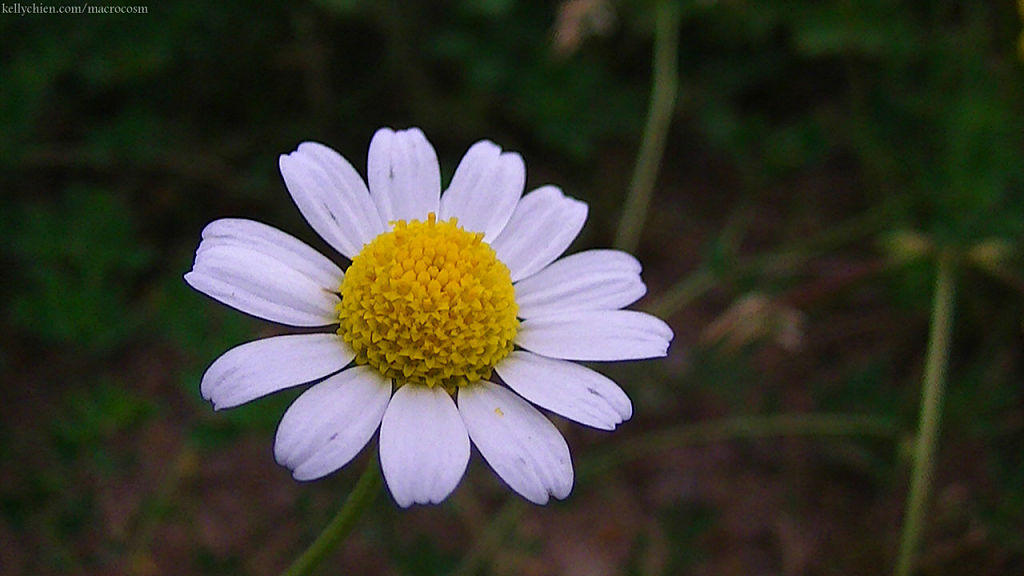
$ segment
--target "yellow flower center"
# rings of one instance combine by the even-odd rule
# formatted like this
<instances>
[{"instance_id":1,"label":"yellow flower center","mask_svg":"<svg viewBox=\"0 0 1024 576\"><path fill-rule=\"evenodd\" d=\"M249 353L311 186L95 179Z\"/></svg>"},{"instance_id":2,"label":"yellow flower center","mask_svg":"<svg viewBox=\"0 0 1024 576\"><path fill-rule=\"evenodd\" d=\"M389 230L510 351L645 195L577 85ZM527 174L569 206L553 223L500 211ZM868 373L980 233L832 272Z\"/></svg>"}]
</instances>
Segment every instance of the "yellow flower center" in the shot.
<instances>
[{"instance_id":1,"label":"yellow flower center","mask_svg":"<svg viewBox=\"0 0 1024 576\"><path fill-rule=\"evenodd\" d=\"M517 309L509 269L497 259L494 249L482 241L483 234L469 232L458 226L456 219L438 222L432 212L426 221L395 221L392 231L381 234L363 248L346 272L341 288L341 301L337 307L340 323L338 333L356 351L356 363L368 364L400 385L407 383L441 386L449 390L490 377L494 365L510 353L518 326Z\"/></svg>"}]
</instances>

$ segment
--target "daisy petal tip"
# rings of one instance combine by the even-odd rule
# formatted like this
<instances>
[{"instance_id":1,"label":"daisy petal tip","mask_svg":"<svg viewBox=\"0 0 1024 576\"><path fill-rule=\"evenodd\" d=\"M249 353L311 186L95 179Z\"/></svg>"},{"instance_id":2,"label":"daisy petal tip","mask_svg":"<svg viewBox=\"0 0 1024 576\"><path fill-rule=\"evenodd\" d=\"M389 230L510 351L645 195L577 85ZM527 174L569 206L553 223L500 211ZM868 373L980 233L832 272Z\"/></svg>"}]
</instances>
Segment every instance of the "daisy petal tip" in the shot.
<instances>
[{"instance_id":1,"label":"daisy petal tip","mask_svg":"<svg viewBox=\"0 0 1024 576\"><path fill-rule=\"evenodd\" d=\"M313 153L319 151L323 151L333 153L337 153L334 149L324 144L314 141L303 141L298 145L296 149L292 154L299 153Z\"/></svg>"},{"instance_id":2,"label":"daisy petal tip","mask_svg":"<svg viewBox=\"0 0 1024 576\"><path fill-rule=\"evenodd\" d=\"M300 482L308 482L323 477L332 471L313 470L306 466L309 460L303 460L297 456L298 453L294 445L286 445L279 442L275 442L274 449L274 457L276 462L281 466L288 469L293 479Z\"/></svg>"},{"instance_id":3,"label":"daisy petal tip","mask_svg":"<svg viewBox=\"0 0 1024 576\"><path fill-rule=\"evenodd\" d=\"M472 144L464 156L470 156L470 153L486 153L493 156L496 156L501 153L501 147L489 139L482 139Z\"/></svg>"},{"instance_id":4,"label":"daisy petal tip","mask_svg":"<svg viewBox=\"0 0 1024 576\"><path fill-rule=\"evenodd\" d=\"M549 194L556 195L564 202L565 217L570 221L574 223L579 220L581 225L587 219L589 212L589 204L579 199L567 194L559 187L552 185L543 187L551 190Z\"/></svg>"},{"instance_id":5,"label":"daisy petal tip","mask_svg":"<svg viewBox=\"0 0 1024 576\"><path fill-rule=\"evenodd\" d=\"M646 284L639 278L640 271L638 269L637 274L637 282L634 288L634 293L630 295L635 298L633 301L637 301L646 296L648 292Z\"/></svg>"},{"instance_id":6,"label":"daisy petal tip","mask_svg":"<svg viewBox=\"0 0 1024 576\"><path fill-rule=\"evenodd\" d=\"M416 486L412 483L396 479L393 471L390 475L386 473L384 475L385 480L393 499L398 506L402 508L408 508L414 505L424 505L439 504L445 500L448 496L454 490L454 486L443 492L423 492L423 486Z\"/></svg>"},{"instance_id":7,"label":"daisy petal tip","mask_svg":"<svg viewBox=\"0 0 1024 576\"><path fill-rule=\"evenodd\" d=\"M571 196L565 195L565 198L571 202L575 213L577 214L585 220L589 213L589 204L581 200Z\"/></svg>"},{"instance_id":8,"label":"daisy petal tip","mask_svg":"<svg viewBox=\"0 0 1024 576\"><path fill-rule=\"evenodd\" d=\"M549 505L551 496L558 500L564 500L571 494L573 486L573 479L570 474L568 481L560 483L556 485L544 487L536 491L528 493L525 491L521 492L517 491L522 497L534 504L541 506Z\"/></svg>"},{"instance_id":9,"label":"daisy petal tip","mask_svg":"<svg viewBox=\"0 0 1024 576\"><path fill-rule=\"evenodd\" d=\"M434 505L442 503L455 488L439 495L430 495L419 492L415 490L410 490L408 485L403 486L393 485L388 482L388 489L397 505L404 509L410 508L414 505ZM387 480L386 474L384 479Z\"/></svg>"},{"instance_id":10,"label":"daisy petal tip","mask_svg":"<svg viewBox=\"0 0 1024 576\"><path fill-rule=\"evenodd\" d=\"M570 484L568 488L563 491L551 494L557 499L560 500L564 500L571 494L572 490L572 485Z\"/></svg>"},{"instance_id":11,"label":"daisy petal tip","mask_svg":"<svg viewBox=\"0 0 1024 576\"><path fill-rule=\"evenodd\" d=\"M305 155L297 150L289 153L280 155L278 161L279 171L290 194L294 194L294 190L304 189L308 184L309 179L304 170L302 163Z\"/></svg>"},{"instance_id":12,"label":"daisy petal tip","mask_svg":"<svg viewBox=\"0 0 1024 576\"><path fill-rule=\"evenodd\" d=\"M649 355L645 358L651 359L664 358L669 355L670 344L669 340L662 343L652 345L652 349L649 351ZM644 358L636 358L640 360Z\"/></svg>"},{"instance_id":13,"label":"daisy petal tip","mask_svg":"<svg viewBox=\"0 0 1024 576\"><path fill-rule=\"evenodd\" d=\"M408 508L414 505L437 505L443 503L454 490L454 487L446 491L429 494L411 494L406 492L401 489L392 489L389 484L389 489L393 498L398 506L402 508Z\"/></svg>"},{"instance_id":14,"label":"daisy petal tip","mask_svg":"<svg viewBox=\"0 0 1024 576\"><path fill-rule=\"evenodd\" d=\"M526 169L525 162L520 153L513 151L504 151L496 145L495 146L500 153L499 158L501 162L505 165L506 170L512 174L518 176L522 175L523 185L525 185L525 177Z\"/></svg>"},{"instance_id":15,"label":"daisy petal tip","mask_svg":"<svg viewBox=\"0 0 1024 576\"><path fill-rule=\"evenodd\" d=\"M337 469L330 469L326 470L318 469L311 470L305 469L300 465L292 470L292 476L296 481L303 482L309 482L320 479Z\"/></svg>"},{"instance_id":16,"label":"daisy petal tip","mask_svg":"<svg viewBox=\"0 0 1024 576\"><path fill-rule=\"evenodd\" d=\"M204 401L209 402L214 411L220 411L229 407L223 402L219 402L212 396L214 396L211 392L210 387L205 378L201 383L200 388L201 396Z\"/></svg>"},{"instance_id":17,"label":"daisy petal tip","mask_svg":"<svg viewBox=\"0 0 1024 576\"><path fill-rule=\"evenodd\" d=\"M287 178L297 178L300 176L299 171L301 167L297 164L302 160L312 156L308 147L304 146L309 142L303 142L294 150L288 153L279 154L278 163L281 174Z\"/></svg>"},{"instance_id":18,"label":"daisy petal tip","mask_svg":"<svg viewBox=\"0 0 1024 576\"><path fill-rule=\"evenodd\" d=\"M559 500L564 500L571 494L574 486L574 474L570 465L568 477L561 479L561 482L549 488L550 494Z\"/></svg>"},{"instance_id":19,"label":"daisy petal tip","mask_svg":"<svg viewBox=\"0 0 1024 576\"><path fill-rule=\"evenodd\" d=\"M213 410L217 412L236 407L244 403L244 402L233 401L220 397L212 387L204 381L201 385L201 395L204 400L210 403Z\"/></svg>"},{"instance_id":20,"label":"daisy petal tip","mask_svg":"<svg viewBox=\"0 0 1024 576\"><path fill-rule=\"evenodd\" d=\"M202 241L212 237L216 235L219 229L229 223L233 219L221 218L210 222L204 226L201 232L201 239L200 248L202 245Z\"/></svg>"},{"instance_id":21,"label":"daisy petal tip","mask_svg":"<svg viewBox=\"0 0 1024 576\"><path fill-rule=\"evenodd\" d=\"M674 338L674 332L670 325L666 322L655 316L660 322L661 328L665 337L667 341L671 342Z\"/></svg>"},{"instance_id":22,"label":"daisy petal tip","mask_svg":"<svg viewBox=\"0 0 1024 576\"><path fill-rule=\"evenodd\" d=\"M297 463L293 462L290 456L292 452L291 450L284 447L279 436L275 442L273 448L273 455L277 464L289 470L294 478L298 480L295 474Z\"/></svg>"},{"instance_id":23,"label":"daisy petal tip","mask_svg":"<svg viewBox=\"0 0 1024 576\"><path fill-rule=\"evenodd\" d=\"M403 130L398 131L397 134L402 135L407 135L418 139L422 139L423 141L427 141L425 133L418 127L410 127Z\"/></svg>"},{"instance_id":24,"label":"daisy petal tip","mask_svg":"<svg viewBox=\"0 0 1024 576\"><path fill-rule=\"evenodd\" d=\"M633 406L627 395L625 404L620 408L619 413L621 419L620 424L630 420L633 415Z\"/></svg>"},{"instance_id":25,"label":"daisy petal tip","mask_svg":"<svg viewBox=\"0 0 1024 576\"><path fill-rule=\"evenodd\" d=\"M659 335L664 339L664 352L663 356L667 356L670 345L674 338L674 331L668 323L654 316L651 317L658 321L657 326L660 331Z\"/></svg>"},{"instance_id":26,"label":"daisy petal tip","mask_svg":"<svg viewBox=\"0 0 1024 576\"><path fill-rule=\"evenodd\" d=\"M532 494L528 495L526 494L520 493L520 497L521 496L530 502L536 505L541 506L545 506L549 501L549 493L544 492L539 494Z\"/></svg>"},{"instance_id":27,"label":"daisy petal tip","mask_svg":"<svg viewBox=\"0 0 1024 576\"><path fill-rule=\"evenodd\" d=\"M652 314L641 312L634 312L636 318L646 325L643 329L647 331L649 335L651 347L651 358L668 356L671 343L674 338L674 332L668 323Z\"/></svg>"}]
</instances>

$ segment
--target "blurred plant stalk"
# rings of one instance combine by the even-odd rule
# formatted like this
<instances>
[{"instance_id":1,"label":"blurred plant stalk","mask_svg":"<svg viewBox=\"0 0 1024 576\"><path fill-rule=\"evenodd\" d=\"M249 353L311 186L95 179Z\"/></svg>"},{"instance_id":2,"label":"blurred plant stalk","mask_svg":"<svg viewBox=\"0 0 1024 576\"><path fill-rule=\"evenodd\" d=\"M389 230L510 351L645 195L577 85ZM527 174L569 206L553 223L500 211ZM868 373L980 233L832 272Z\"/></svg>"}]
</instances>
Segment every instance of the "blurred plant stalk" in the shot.
<instances>
[{"instance_id":1,"label":"blurred plant stalk","mask_svg":"<svg viewBox=\"0 0 1024 576\"><path fill-rule=\"evenodd\" d=\"M930 495L934 473L935 463L934 459L938 441L952 329L952 318L955 300L955 256L950 249L939 252L930 330L922 389L921 406L918 433L915 442L913 468L901 538L901 543L894 574L898 576L909 576L912 572L918 546L920 541L926 506Z\"/></svg>"},{"instance_id":2,"label":"blurred plant stalk","mask_svg":"<svg viewBox=\"0 0 1024 576\"><path fill-rule=\"evenodd\" d=\"M305 576L311 574L327 555L333 551L351 532L358 520L373 501L380 489L381 483L381 473L375 449L373 449L365 469L343 505L316 539L292 564L281 576Z\"/></svg>"},{"instance_id":3,"label":"blurred plant stalk","mask_svg":"<svg viewBox=\"0 0 1024 576\"><path fill-rule=\"evenodd\" d=\"M656 6L652 88L648 115L629 191L614 243L616 248L632 253L636 251L663 155L678 91L678 36L680 17L679 3L672 0L660 0Z\"/></svg>"}]
</instances>

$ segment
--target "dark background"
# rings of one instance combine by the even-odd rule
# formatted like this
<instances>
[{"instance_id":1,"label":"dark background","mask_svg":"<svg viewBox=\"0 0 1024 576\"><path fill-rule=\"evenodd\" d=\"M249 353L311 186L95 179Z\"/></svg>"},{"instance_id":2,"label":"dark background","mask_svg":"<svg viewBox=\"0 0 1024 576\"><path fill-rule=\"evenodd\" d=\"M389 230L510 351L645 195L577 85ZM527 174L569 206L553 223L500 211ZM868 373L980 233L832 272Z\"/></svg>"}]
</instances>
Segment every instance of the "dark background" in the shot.
<instances>
[{"instance_id":1,"label":"dark background","mask_svg":"<svg viewBox=\"0 0 1024 576\"><path fill-rule=\"evenodd\" d=\"M1024 573L1024 435L1021 234L1024 223L1024 94L1017 5L1008 1L898 0L682 1L678 69L680 89L652 207L638 251L650 293L638 306L665 315L677 333L668 359L603 367L633 397L635 416L612 435L555 420L568 437L579 477L571 498L545 507L530 506L506 489L476 455L457 491L441 506L400 510L382 493L350 539L322 568L322 574L578 574L837 575L886 573L896 556L914 436L937 249L959 254L953 345L937 470L919 560L920 575ZM246 317L190 290L182 280L206 222L228 216L256 218L325 249L294 209L277 171L277 157L304 140L325 141L363 171L369 138L379 126L421 126L436 147L447 179L469 144L486 137L525 156L529 188L552 182L591 205L589 222L572 250L611 245L640 145L650 89L654 5L637 0L383 2L324 0L289 2L148 2L146 15L0 15L0 380L0 571L4 574L277 574L315 537L353 485L366 456L322 481L300 485L272 460L273 430L296 390L217 414L199 397L199 377L212 360L233 345L287 330ZM825 418L814 432L793 424L830 414L853 415L853 421Z\"/></svg>"}]
</instances>

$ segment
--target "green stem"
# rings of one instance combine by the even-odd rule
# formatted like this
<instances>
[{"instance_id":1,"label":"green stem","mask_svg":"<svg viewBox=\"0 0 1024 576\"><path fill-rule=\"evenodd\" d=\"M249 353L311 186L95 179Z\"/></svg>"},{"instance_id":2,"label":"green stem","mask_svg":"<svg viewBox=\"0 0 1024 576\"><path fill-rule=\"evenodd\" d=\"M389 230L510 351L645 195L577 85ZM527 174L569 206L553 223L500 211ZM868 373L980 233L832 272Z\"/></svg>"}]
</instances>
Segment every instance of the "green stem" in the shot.
<instances>
[{"instance_id":1,"label":"green stem","mask_svg":"<svg viewBox=\"0 0 1024 576\"><path fill-rule=\"evenodd\" d=\"M616 237L615 247L633 253L637 247L664 151L668 130L676 100L678 88L678 32L680 16L679 2L672 0L662 0L657 3L654 48L652 87L648 116L630 187L630 192L625 204Z\"/></svg>"},{"instance_id":2,"label":"green stem","mask_svg":"<svg viewBox=\"0 0 1024 576\"><path fill-rule=\"evenodd\" d=\"M938 439L946 374L949 354L955 293L954 280L954 257L947 251L939 255L931 323L922 390L919 430L916 439L912 474L899 553L894 574L898 576L907 576L911 574L922 529L926 504L930 494L935 464L934 460Z\"/></svg>"},{"instance_id":3,"label":"green stem","mask_svg":"<svg viewBox=\"0 0 1024 576\"><path fill-rule=\"evenodd\" d=\"M373 501L381 486L381 475L375 454L370 459L364 471L342 507L315 540L293 563L281 576L297 576L311 574L316 567L333 549L348 536L358 520Z\"/></svg>"}]
</instances>

